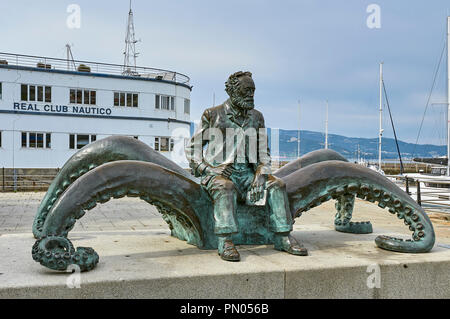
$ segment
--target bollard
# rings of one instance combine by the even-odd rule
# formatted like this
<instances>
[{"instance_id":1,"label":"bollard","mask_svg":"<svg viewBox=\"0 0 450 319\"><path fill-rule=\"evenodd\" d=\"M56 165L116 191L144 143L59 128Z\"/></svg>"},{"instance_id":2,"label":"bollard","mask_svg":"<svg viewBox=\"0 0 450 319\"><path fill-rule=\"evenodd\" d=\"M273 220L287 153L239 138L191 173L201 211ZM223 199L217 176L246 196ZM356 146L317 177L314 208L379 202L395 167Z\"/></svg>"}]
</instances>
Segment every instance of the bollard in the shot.
<instances>
[{"instance_id":1,"label":"bollard","mask_svg":"<svg viewBox=\"0 0 450 319\"><path fill-rule=\"evenodd\" d=\"M421 181L417 180L417 202L419 205L420 207L421 205L421 197L420 182Z\"/></svg>"},{"instance_id":2,"label":"bollard","mask_svg":"<svg viewBox=\"0 0 450 319\"><path fill-rule=\"evenodd\" d=\"M406 192L408 195L412 195L411 194L409 191L409 180L407 176L406 178Z\"/></svg>"}]
</instances>

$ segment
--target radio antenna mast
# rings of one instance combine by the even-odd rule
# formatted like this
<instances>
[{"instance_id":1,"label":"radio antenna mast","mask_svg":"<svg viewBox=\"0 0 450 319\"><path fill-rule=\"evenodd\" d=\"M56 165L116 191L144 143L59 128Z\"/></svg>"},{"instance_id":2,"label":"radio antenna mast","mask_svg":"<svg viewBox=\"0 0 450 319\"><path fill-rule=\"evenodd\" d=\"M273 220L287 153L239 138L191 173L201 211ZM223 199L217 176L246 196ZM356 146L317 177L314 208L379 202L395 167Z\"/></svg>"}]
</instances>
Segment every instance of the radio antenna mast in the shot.
<instances>
[{"instance_id":1,"label":"radio antenna mast","mask_svg":"<svg viewBox=\"0 0 450 319\"><path fill-rule=\"evenodd\" d=\"M136 52L136 43L138 42L135 38L134 18L132 8L132 4L130 0L130 8L128 16L127 29L125 43L126 44L124 54L124 64L123 75L137 75L136 64L136 58L138 57L139 53Z\"/></svg>"}]
</instances>

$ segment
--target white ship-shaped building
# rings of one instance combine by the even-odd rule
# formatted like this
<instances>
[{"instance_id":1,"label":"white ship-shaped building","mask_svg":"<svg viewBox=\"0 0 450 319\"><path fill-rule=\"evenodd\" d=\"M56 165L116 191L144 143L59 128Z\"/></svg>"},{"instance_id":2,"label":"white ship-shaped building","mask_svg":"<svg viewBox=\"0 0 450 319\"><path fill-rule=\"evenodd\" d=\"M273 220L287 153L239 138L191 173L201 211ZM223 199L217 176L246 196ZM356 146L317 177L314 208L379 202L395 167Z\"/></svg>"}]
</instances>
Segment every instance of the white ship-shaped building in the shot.
<instances>
[{"instance_id":1,"label":"white ship-shaped building","mask_svg":"<svg viewBox=\"0 0 450 319\"><path fill-rule=\"evenodd\" d=\"M174 156L178 145L181 150L190 134L190 94L192 89L189 77L176 72L151 68L140 67L124 70L124 66L120 65L5 53L0 53L0 167L15 168L59 168L79 149L91 142L112 135L123 135L137 138L170 158L182 160L181 155Z\"/></svg>"}]
</instances>

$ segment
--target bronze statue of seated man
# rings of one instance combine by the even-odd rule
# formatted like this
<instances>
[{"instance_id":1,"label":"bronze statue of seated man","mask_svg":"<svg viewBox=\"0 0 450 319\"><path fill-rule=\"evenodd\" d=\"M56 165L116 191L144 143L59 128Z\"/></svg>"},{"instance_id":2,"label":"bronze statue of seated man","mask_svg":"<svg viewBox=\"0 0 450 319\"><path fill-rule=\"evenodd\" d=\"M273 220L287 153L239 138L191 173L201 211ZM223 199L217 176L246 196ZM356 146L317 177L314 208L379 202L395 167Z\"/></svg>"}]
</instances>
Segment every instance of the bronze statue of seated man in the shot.
<instances>
[{"instance_id":1,"label":"bronze statue of seated man","mask_svg":"<svg viewBox=\"0 0 450 319\"><path fill-rule=\"evenodd\" d=\"M219 240L218 251L222 259L229 261L240 261L240 256L232 240L232 235L239 232L236 220L236 203L246 203L250 205L269 205L271 231L275 233L274 242L275 249L297 255L307 256L307 250L289 235L293 228L293 223L284 182L271 174L271 164L263 115L254 108L254 98L255 86L250 72L236 72L230 76L226 84L226 91L230 98L221 105L206 110L203 115L198 129L186 147L186 155L194 174L201 178L201 184L207 191L214 203L214 218L215 224L214 231Z\"/></svg>"}]
</instances>

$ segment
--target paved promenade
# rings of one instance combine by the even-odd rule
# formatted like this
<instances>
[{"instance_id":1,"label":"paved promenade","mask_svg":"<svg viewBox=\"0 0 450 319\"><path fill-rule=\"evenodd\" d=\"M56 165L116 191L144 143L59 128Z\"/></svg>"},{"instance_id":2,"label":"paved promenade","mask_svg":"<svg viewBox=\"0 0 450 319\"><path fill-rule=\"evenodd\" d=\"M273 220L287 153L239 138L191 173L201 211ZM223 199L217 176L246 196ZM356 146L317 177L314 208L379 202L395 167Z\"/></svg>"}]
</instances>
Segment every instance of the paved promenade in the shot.
<instances>
[{"instance_id":1,"label":"paved promenade","mask_svg":"<svg viewBox=\"0 0 450 319\"><path fill-rule=\"evenodd\" d=\"M126 197L120 200L113 200L97 207L90 211L81 219L76 224L72 232L89 231L140 230L144 230L167 227L167 224L163 221L158 212L154 207L139 199ZM42 191L37 193L0 193L0 233L29 233L37 210L41 201L45 194Z\"/></svg>"}]
</instances>

